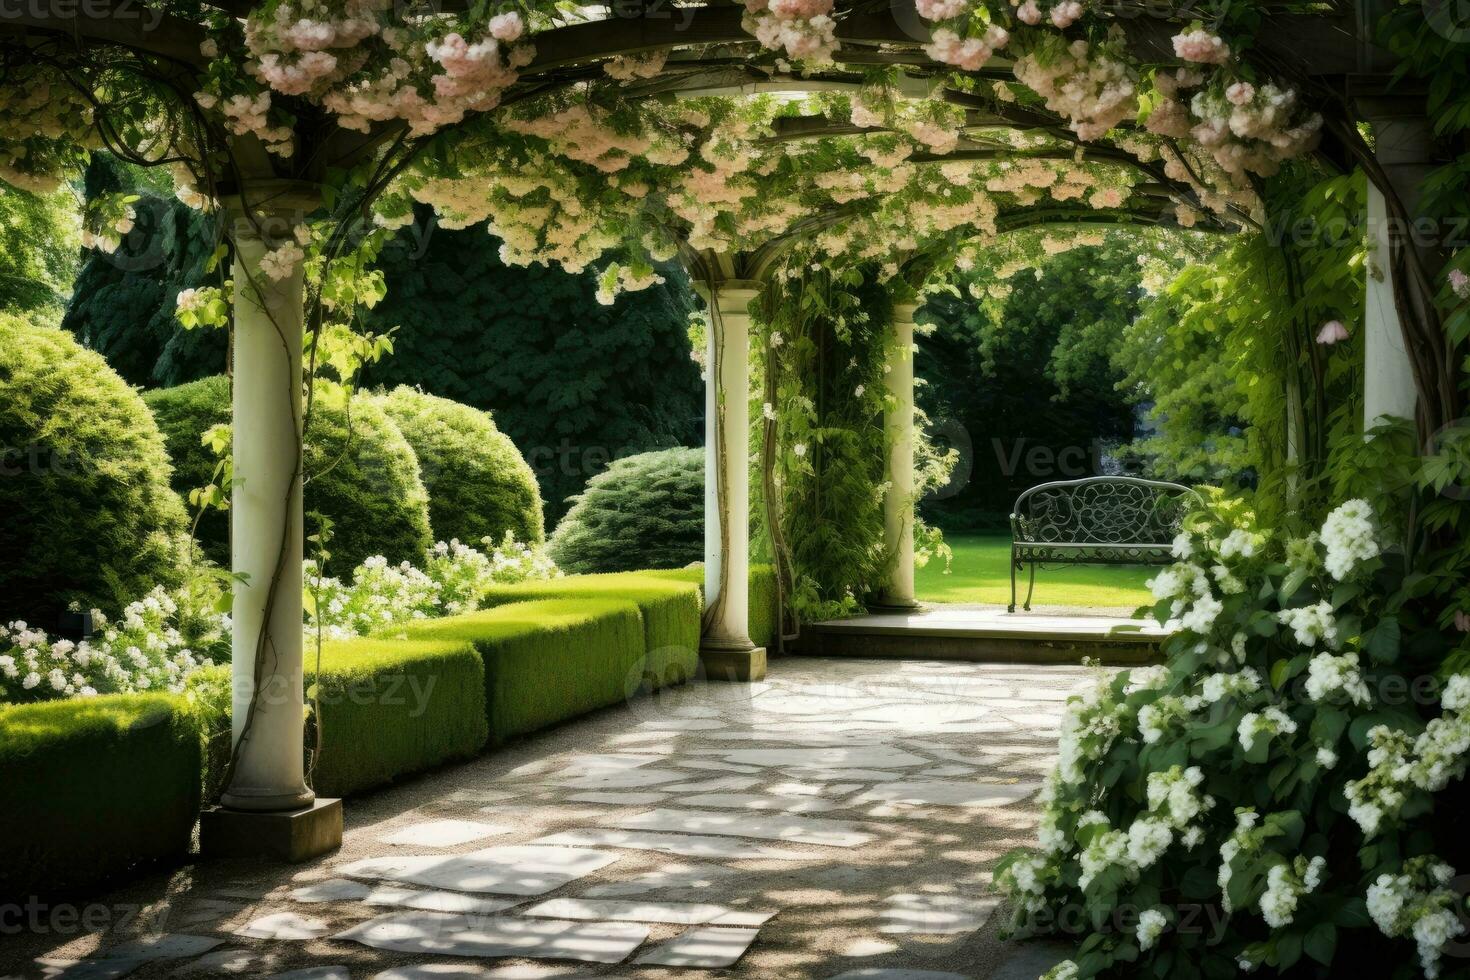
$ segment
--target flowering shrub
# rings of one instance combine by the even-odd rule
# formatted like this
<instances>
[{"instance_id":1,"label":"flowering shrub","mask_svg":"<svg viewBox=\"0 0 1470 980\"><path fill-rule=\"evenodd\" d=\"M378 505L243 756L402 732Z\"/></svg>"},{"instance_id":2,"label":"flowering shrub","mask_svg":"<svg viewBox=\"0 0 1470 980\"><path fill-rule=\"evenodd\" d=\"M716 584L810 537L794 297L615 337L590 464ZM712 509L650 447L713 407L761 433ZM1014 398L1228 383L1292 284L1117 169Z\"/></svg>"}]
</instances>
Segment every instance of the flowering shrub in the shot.
<instances>
[{"instance_id":1,"label":"flowering shrub","mask_svg":"<svg viewBox=\"0 0 1470 980\"><path fill-rule=\"evenodd\" d=\"M381 555L371 557L354 569L349 582L320 574L314 561L304 562L307 589L307 627L314 631L318 628L330 638L346 638L366 634L395 623L469 612L478 609L486 590L493 585L552 578L561 574L542 548L518 542L510 531L497 546L490 538L483 539L489 554L456 541L439 542L427 552L422 569L406 561L393 566Z\"/></svg>"},{"instance_id":2,"label":"flowering shrub","mask_svg":"<svg viewBox=\"0 0 1470 980\"><path fill-rule=\"evenodd\" d=\"M1090 694L1068 703L1057 766L1046 782L1038 851L1008 854L997 873L1023 931L1049 931L1069 906L1084 908L1091 935L1050 977L1155 976L1212 976L1265 967L1284 972L1304 963L1352 962L1359 975L1389 976L1408 951L1390 939L1412 940L1423 975L1436 977L1446 944L1467 932L1452 881L1461 849L1438 813L1457 804L1437 797L1458 791L1470 748L1470 674L1433 675L1461 636L1436 628L1441 615L1423 597L1456 587L1429 574L1405 574L1401 557L1383 555L1383 531L1366 501L1352 500L1332 511L1317 534L1291 541L1259 530L1239 503L1220 503L1190 521L1175 543L1176 563L1151 580L1157 617L1178 631L1167 643L1168 664L1101 677Z\"/></svg>"},{"instance_id":3,"label":"flowering shrub","mask_svg":"<svg viewBox=\"0 0 1470 980\"><path fill-rule=\"evenodd\" d=\"M118 622L110 624L97 609L90 612L101 633L80 642L52 638L21 620L0 626L0 703L20 703L99 694L148 691L180 692L194 670L212 665L215 657L229 658L229 618L212 610L220 591L196 585L173 591L158 586L145 597L126 606Z\"/></svg>"}]
</instances>

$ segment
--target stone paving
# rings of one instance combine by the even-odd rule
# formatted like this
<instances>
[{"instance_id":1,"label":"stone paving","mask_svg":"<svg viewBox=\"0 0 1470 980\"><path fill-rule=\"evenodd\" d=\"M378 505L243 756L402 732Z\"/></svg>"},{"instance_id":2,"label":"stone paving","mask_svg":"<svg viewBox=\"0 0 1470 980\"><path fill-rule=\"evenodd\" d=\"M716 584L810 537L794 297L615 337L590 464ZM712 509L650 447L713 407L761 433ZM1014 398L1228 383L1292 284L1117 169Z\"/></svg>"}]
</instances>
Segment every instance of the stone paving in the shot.
<instances>
[{"instance_id":1,"label":"stone paving","mask_svg":"<svg viewBox=\"0 0 1470 980\"><path fill-rule=\"evenodd\" d=\"M1031 841L1041 777L1053 761L1062 703L1088 681L1085 668L789 658L774 660L765 683L693 685L629 703L348 804L344 848L301 867L218 861L157 873L100 901L115 928L58 941L57 933L0 938L0 976L87 978L247 976L299 980L487 980L491 978L723 976L911 980L1031 976L1058 957L1054 949L1004 943L990 872L1002 853Z\"/></svg>"}]
</instances>

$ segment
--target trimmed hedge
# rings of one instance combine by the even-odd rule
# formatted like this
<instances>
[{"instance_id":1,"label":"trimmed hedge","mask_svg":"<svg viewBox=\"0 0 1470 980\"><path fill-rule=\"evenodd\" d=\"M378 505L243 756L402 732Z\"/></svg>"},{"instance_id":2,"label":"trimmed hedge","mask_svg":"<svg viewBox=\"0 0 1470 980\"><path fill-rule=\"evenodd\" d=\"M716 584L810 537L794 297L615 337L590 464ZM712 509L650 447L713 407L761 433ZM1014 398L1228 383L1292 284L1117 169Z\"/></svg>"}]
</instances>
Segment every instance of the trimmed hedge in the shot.
<instances>
[{"instance_id":1,"label":"trimmed hedge","mask_svg":"<svg viewBox=\"0 0 1470 980\"><path fill-rule=\"evenodd\" d=\"M774 646L780 619L777 605L775 571L772 565L752 564L749 569L748 590L749 617L748 626L751 641L757 646L770 649ZM638 573L641 577L693 583L699 588L702 609L702 591L704 583L704 571L702 563L679 569L652 571Z\"/></svg>"},{"instance_id":2,"label":"trimmed hedge","mask_svg":"<svg viewBox=\"0 0 1470 980\"><path fill-rule=\"evenodd\" d=\"M460 616L418 621L394 629L408 639L472 644L484 660L484 693L491 745L625 700L641 688L645 660L643 624L636 605L626 600L581 598L539 600L503 606Z\"/></svg>"},{"instance_id":3,"label":"trimmed hedge","mask_svg":"<svg viewBox=\"0 0 1470 980\"><path fill-rule=\"evenodd\" d=\"M333 521L331 574L346 575L367 558L381 553L393 564L405 560L419 562L432 543L427 496L419 477L417 456L396 425L371 398L352 400L350 425L347 411L323 398L315 403L305 449L305 510L325 515ZM201 435L214 425L231 421L231 398L228 378L217 376L175 387L149 392L145 397L164 436L175 467L174 486L183 495L210 482L217 459L201 442ZM221 565L229 566L229 513L211 510L199 522L197 536L206 555Z\"/></svg>"},{"instance_id":4,"label":"trimmed hedge","mask_svg":"<svg viewBox=\"0 0 1470 980\"><path fill-rule=\"evenodd\" d=\"M314 685L319 693L323 741L313 780L317 794L329 797L345 796L388 783L400 776L475 756L487 742L485 666L477 649L465 640L396 640L361 638L323 643L321 672Z\"/></svg>"},{"instance_id":5,"label":"trimmed hedge","mask_svg":"<svg viewBox=\"0 0 1470 980\"><path fill-rule=\"evenodd\" d=\"M436 541L456 539L474 546L487 536L498 543L509 530L519 542L541 544L545 539L543 510L537 478L512 441L497 428L489 412L403 386L374 399L396 423L418 457L421 480L429 494L430 521Z\"/></svg>"},{"instance_id":6,"label":"trimmed hedge","mask_svg":"<svg viewBox=\"0 0 1470 980\"><path fill-rule=\"evenodd\" d=\"M702 449L675 448L629 456L613 461L605 471L591 478L582 493L570 498L572 506L555 529L548 549L559 567L574 573L598 573L679 568L704 557L704 453Z\"/></svg>"},{"instance_id":7,"label":"trimmed hedge","mask_svg":"<svg viewBox=\"0 0 1470 980\"><path fill-rule=\"evenodd\" d=\"M614 599L630 601L637 606L642 623L645 654L644 683L652 689L678 684L695 677L699 664L698 651L701 629L702 607L699 590L682 581L657 577L660 573L615 573L600 575L582 575L493 587L482 600L486 606L503 606L535 599Z\"/></svg>"},{"instance_id":8,"label":"trimmed hedge","mask_svg":"<svg viewBox=\"0 0 1470 980\"><path fill-rule=\"evenodd\" d=\"M197 725L183 698L158 693L65 700L0 708L0 837L6 854L0 865L0 893L8 900L75 893L151 863L183 857L188 851L201 797L202 748Z\"/></svg>"},{"instance_id":9,"label":"trimmed hedge","mask_svg":"<svg viewBox=\"0 0 1470 980\"><path fill-rule=\"evenodd\" d=\"M0 313L0 508L5 528L0 549L0 621L22 620L50 631L71 600L113 612L157 585L177 583L181 547L187 527L185 509L169 485L169 467L163 441L141 398L96 354L81 347L69 333L33 325L13 315Z\"/></svg>"}]
</instances>

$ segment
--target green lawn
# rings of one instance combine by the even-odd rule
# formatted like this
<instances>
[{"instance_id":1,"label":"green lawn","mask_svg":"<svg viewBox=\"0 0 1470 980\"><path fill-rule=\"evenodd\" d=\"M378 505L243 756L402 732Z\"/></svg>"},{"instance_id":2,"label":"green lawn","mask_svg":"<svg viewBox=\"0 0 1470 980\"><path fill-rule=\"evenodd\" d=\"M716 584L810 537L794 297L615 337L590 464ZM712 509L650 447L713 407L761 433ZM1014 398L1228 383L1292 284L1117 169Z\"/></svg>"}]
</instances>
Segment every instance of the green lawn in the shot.
<instances>
[{"instance_id":1,"label":"green lawn","mask_svg":"<svg viewBox=\"0 0 1470 980\"><path fill-rule=\"evenodd\" d=\"M1010 537L1005 534L945 535L954 552L950 575L945 575L943 562L936 559L916 572L917 599L930 602L1009 604L1010 599L1009 570ZM1153 601L1144 583L1157 572L1157 568L1132 566L1066 566L1058 568L1038 568L1033 606L1098 606L1135 608ZM1028 571L1018 571L1018 607L1024 602Z\"/></svg>"}]
</instances>

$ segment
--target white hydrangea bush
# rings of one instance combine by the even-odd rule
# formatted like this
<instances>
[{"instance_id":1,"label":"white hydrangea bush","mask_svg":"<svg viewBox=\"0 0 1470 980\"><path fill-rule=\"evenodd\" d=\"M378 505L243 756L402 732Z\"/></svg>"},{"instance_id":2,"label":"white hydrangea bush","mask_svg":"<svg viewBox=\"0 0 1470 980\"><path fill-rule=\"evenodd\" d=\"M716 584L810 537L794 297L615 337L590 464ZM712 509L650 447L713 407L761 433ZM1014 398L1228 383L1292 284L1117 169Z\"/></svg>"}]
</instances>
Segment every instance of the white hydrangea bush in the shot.
<instances>
[{"instance_id":1,"label":"white hydrangea bush","mask_svg":"<svg viewBox=\"0 0 1470 980\"><path fill-rule=\"evenodd\" d=\"M1442 601L1458 584L1406 573L1401 557L1387 553L1370 504L1354 499L1333 510L1316 534L1292 541L1260 529L1241 501L1219 501L1189 520L1172 548L1176 561L1151 579L1155 616L1176 631L1165 644L1166 664L1105 675L1066 707L1057 764L1045 782L1037 847L1007 855L997 867L996 884L1009 896L1019 934L1060 933L1078 942L1077 952L1047 977L1230 977L1243 970L1310 975L1341 975L1438 977L1452 964L1470 975L1458 943L1470 941L1463 890L1455 888L1455 863L1467 864L1456 827L1470 755L1470 673L1449 672L1465 637L1442 627Z\"/></svg>"},{"instance_id":2,"label":"white hydrangea bush","mask_svg":"<svg viewBox=\"0 0 1470 980\"><path fill-rule=\"evenodd\" d=\"M0 626L0 704L147 691L181 692L192 673L213 664L216 657L228 658L229 618L223 614L200 610L199 596L186 589L171 592L160 587L127 606L116 622L109 622L100 610L91 610L96 634L81 641L53 637L21 620Z\"/></svg>"},{"instance_id":3,"label":"white hydrangea bush","mask_svg":"<svg viewBox=\"0 0 1470 980\"><path fill-rule=\"evenodd\" d=\"M318 629L329 638L351 638L403 622L475 611L491 586L556 577L561 574L543 548L517 541L510 531L499 543L485 537L483 551L454 540L438 543L427 553L421 569L408 562L392 565L382 556L373 556L355 569L347 581L321 574L313 561L305 562L308 630Z\"/></svg>"}]
</instances>

